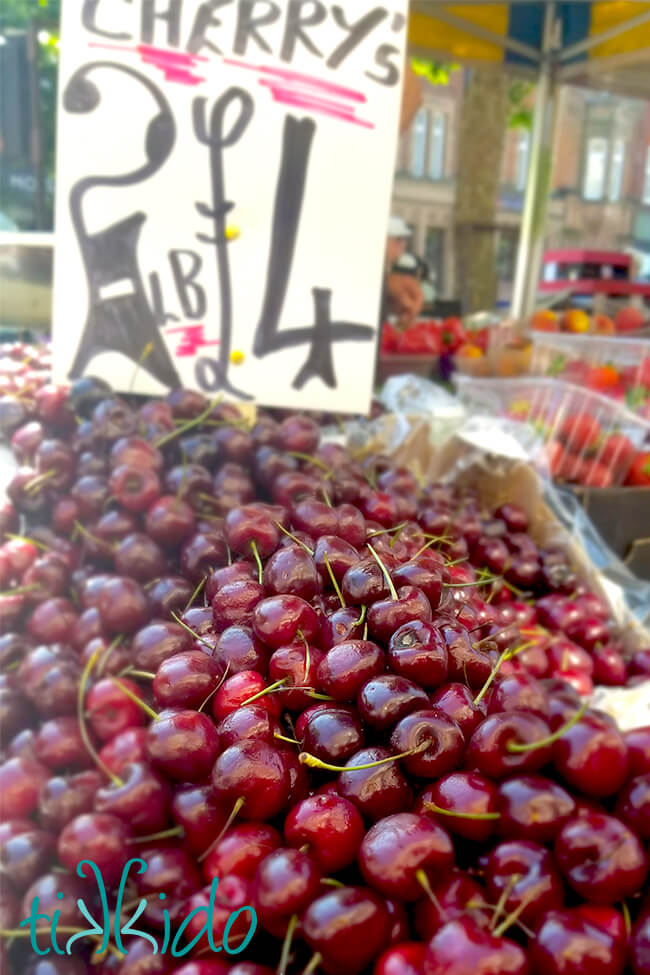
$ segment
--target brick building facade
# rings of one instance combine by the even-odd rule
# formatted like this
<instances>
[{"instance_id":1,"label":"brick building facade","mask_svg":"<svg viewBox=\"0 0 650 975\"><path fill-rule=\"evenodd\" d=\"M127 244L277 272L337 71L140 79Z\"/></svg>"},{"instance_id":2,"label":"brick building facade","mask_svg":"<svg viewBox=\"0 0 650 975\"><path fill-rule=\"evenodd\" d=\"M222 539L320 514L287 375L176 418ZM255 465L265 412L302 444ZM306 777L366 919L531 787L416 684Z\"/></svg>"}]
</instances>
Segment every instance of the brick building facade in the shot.
<instances>
[{"instance_id":1,"label":"brick building facade","mask_svg":"<svg viewBox=\"0 0 650 975\"><path fill-rule=\"evenodd\" d=\"M547 245L617 249L631 245L650 254L650 102L618 97L568 85L558 91L556 135L553 150L552 192L547 215ZM461 69L452 73L448 85L436 86L423 82L423 104L412 126L400 141L397 158L392 211L401 215L413 229L413 250L428 261L440 296L453 297L455 290L453 260L453 210L455 189L457 120L462 107L465 73ZM524 129L512 129L507 132L502 162L500 199L496 219L498 239L498 258L501 298L506 300L510 292L520 224L528 158L529 133Z\"/></svg>"}]
</instances>

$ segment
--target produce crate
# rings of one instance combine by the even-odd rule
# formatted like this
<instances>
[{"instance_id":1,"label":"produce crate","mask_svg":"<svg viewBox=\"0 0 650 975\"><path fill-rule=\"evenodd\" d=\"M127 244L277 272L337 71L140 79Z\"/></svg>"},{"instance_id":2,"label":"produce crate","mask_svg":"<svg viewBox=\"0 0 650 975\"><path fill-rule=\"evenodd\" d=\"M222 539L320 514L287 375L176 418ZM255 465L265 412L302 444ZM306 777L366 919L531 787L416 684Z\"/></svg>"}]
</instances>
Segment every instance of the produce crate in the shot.
<instances>
[{"instance_id":1,"label":"produce crate","mask_svg":"<svg viewBox=\"0 0 650 975\"><path fill-rule=\"evenodd\" d=\"M532 332L533 350L531 365L532 372L537 375L558 378L612 398L645 418L650 418L650 338L624 338L601 335L576 335L561 333Z\"/></svg>"},{"instance_id":2,"label":"produce crate","mask_svg":"<svg viewBox=\"0 0 650 975\"><path fill-rule=\"evenodd\" d=\"M575 487L575 492L592 521L608 545L637 576L650 580L650 488L638 487L617 487L606 489Z\"/></svg>"},{"instance_id":3,"label":"produce crate","mask_svg":"<svg viewBox=\"0 0 650 975\"><path fill-rule=\"evenodd\" d=\"M380 354L377 361L376 378L380 384L392 375L413 374L429 378L433 376L437 371L439 360L439 356L416 355Z\"/></svg>"},{"instance_id":4,"label":"produce crate","mask_svg":"<svg viewBox=\"0 0 650 975\"><path fill-rule=\"evenodd\" d=\"M478 379L460 375L455 378L458 394L470 411L520 422L529 439L531 430L534 435L533 459L539 470L560 480L592 487L612 487L623 483L636 456L650 440L650 422L608 397L560 380L548 378Z\"/></svg>"}]
</instances>

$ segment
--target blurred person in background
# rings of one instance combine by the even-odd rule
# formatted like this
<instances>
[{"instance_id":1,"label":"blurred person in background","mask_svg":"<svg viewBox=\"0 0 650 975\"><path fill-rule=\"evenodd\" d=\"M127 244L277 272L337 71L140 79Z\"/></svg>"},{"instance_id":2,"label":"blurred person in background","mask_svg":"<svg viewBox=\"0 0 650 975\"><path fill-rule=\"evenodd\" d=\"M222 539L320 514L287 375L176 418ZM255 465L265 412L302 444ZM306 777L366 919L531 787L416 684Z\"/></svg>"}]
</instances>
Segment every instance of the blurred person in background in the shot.
<instances>
[{"instance_id":1,"label":"blurred person in background","mask_svg":"<svg viewBox=\"0 0 650 975\"><path fill-rule=\"evenodd\" d=\"M384 301L382 311L382 323L389 314L397 318L397 324L401 327L406 327L415 319L422 309L424 298L417 275L418 269L417 259L406 252L406 245L411 236L411 230L401 217L392 215L389 220L386 249Z\"/></svg>"}]
</instances>

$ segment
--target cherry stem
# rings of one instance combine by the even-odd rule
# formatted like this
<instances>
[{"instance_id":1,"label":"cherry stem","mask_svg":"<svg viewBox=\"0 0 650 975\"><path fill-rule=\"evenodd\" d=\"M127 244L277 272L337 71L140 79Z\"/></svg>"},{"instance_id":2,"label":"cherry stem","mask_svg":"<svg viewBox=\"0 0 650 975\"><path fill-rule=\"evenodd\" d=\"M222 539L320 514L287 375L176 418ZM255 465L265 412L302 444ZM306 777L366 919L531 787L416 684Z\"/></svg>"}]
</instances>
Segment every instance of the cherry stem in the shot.
<instances>
[{"instance_id":1,"label":"cherry stem","mask_svg":"<svg viewBox=\"0 0 650 975\"><path fill-rule=\"evenodd\" d=\"M295 739L281 734L282 733L274 733L274 738L281 741L297 745L300 745L300 742Z\"/></svg>"},{"instance_id":2,"label":"cherry stem","mask_svg":"<svg viewBox=\"0 0 650 975\"><path fill-rule=\"evenodd\" d=\"M201 855L197 858L198 862L202 862L216 846L221 839L233 823L245 803L245 799L241 797L236 800L230 813L224 825L215 838Z\"/></svg>"},{"instance_id":3,"label":"cherry stem","mask_svg":"<svg viewBox=\"0 0 650 975\"><path fill-rule=\"evenodd\" d=\"M511 741L507 743L506 747L509 752L518 753L529 751L552 744L560 738L576 724L584 715L588 707L589 701L585 700L581 706L570 719L566 723L551 734L534 742L522 743Z\"/></svg>"},{"instance_id":4,"label":"cherry stem","mask_svg":"<svg viewBox=\"0 0 650 975\"><path fill-rule=\"evenodd\" d=\"M261 586L263 577L263 568L262 563L257 547L255 540L251 540L250 544L257 567L258 571L258 581Z\"/></svg>"},{"instance_id":5,"label":"cherry stem","mask_svg":"<svg viewBox=\"0 0 650 975\"><path fill-rule=\"evenodd\" d=\"M282 678L266 687L241 703L239 706L242 707L246 706L263 696L281 689L286 685L288 678Z\"/></svg>"},{"instance_id":6,"label":"cherry stem","mask_svg":"<svg viewBox=\"0 0 650 975\"><path fill-rule=\"evenodd\" d=\"M475 587L484 585L497 580L501 577L495 576L486 577L472 581L457 583L442 583L443 587L450 589L452 588L457 589Z\"/></svg>"},{"instance_id":7,"label":"cherry stem","mask_svg":"<svg viewBox=\"0 0 650 975\"><path fill-rule=\"evenodd\" d=\"M385 534L390 534L394 532L399 532L406 526L407 522L405 520L396 526L390 528L386 528L372 531L368 533L368 537L374 537L379 536Z\"/></svg>"},{"instance_id":8,"label":"cherry stem","mask_svg":"<svg viewBox=\"0 0 650 975\"><path fill-rule=\"evenodd\" d=\"M329 508L332 508L333 506L331 499L327 491L324 486L321 486L321 492L323 496L324 501Z\"/></svg>"},{"instance_id":9,"label":"cherry stem","mask_svg":"<svg viewBox=\"0 0 650 975\"><path fill-rule=\"evenodd\" d=\"M114 550L117 546L101 539L94 535L77 520L74 523L74 527L77 532L85 538L92 542L95 545L102 547L107 547Z\"/></svg>"},{"instance_id":10,"label":"cherry stem","mask_svg":"<svg viewBox=\"0 0 650 975\"><path fill-rule=\"evenodd\" d=\"M449 920L449 915L433 891L430 884L429 879L425 871L421 868L417 870L415 875L417 880L441 916L445 920Z\"/></svg>"},{"instance_id":11,"label":"cherry stem","mask_svg":"<svg viewBox=\"0 0 650 975\"><path fill-rule=\"evenodd\" d=\"M505 904L514 887L519 881L522 875L514 874L509 879L501 893L497 903L493 908L492 920L491 922L490 929L494 928L500 916L504 909Z\"/></svg>"},{"instance_id":12,"label":"cherry stem","mask_svg":"<svg viewBox=\"0 0 650 975\"><path fill-rule=\"evenodd\" d=\"M212 698L222 686L226 679L230 668L230 661L228 661L225 668L224 673L215 687L206 697L201 704L198 709L200 713L206 705Z\"/></svg>"},{"instance_id":13,"label":"cherry stem","mask_svg":"<svg viewBox=\"0 0 650 975\"><path fill-rule=\"evenodd\" d=\"M473 813L456 811L443 808L430 801L426 801L423 805L427 810L431 810L437 814L477 821L497 820L501 818L501 814L497 812Z\"/></svg>"},{"instance_id":14,"label":"cherry stem","mask_svg":"<svg viewBox=\"0 0 650 975\"><path fill-rule=\"evenodd\" d=\"M346 608L346 604L340 588L337 581L328 558L327 553L323 553L323 557L329 576L342 608Z\"/></svg>"},{"instance_id":15,"label":"cherry stem","mask_svg":"<svg viewBox=\"0 0 650 975\"><path fill-rule=\"evenodd\" d=\"M310 961L304 969L301 975L309 975L316 970L322 961L322 956L320 952L316 952L313 956Z\"/></svg>"},{"instance_id":16,"label":"cherry stem","mask_svg":"<svg viewBox=\"0 0 650 975\"><path fill-rule=\"evenodd\" d=\"M345 886L345 884L338 880L334 878L324 877L326 878L321 878L321 884L337 888L341 888Z\"/></svg>"},{"instance_id":17,"label":"cherry stem","mask_svg":"<svg viewBox=\"0 0 650 975\"><path fill-rule=\"evenodd\" d=\"M296 544L305 550L310 556L314 556L314 550L310 548L307 544L302 541L295 535L284 527L279 521L275 521L274 523L279 530L286 536L290 538Z\"/></svg>"},{"instance_id":18,"label":"cherry stem","mask_svg":"<svg viewBox=\"0 0 650 975\"><path fill-rule=\"evenodd\" d=\"M144 347L136 363L133 371L128 389L130 393L133 389L138 373L142 365L150 355L152 353L154 346L154 342L149 342Z\"/></svg>"},{"instance_id":19,"label":"cherry stem","mask_svg":"<svg viewBox=\"0 0 650 975\"><path fill-rule=\"evenodd\" d=\"M19 595L39 589L37 584L30 584L28 585L15 587L15 588L7 590L0 592L0 598L7 596Z\"/></svg>"},{"instance_id":20,"label":"cherry stem","mask_svg":"<svg viewBox=\"0 0 650 975\"><path fill-rule=\"evenodd\" d=\"M43 551L49 551L50 549L47 545L35 539L23 535L6 532L4 537L8 539L30 544Z\"/></svg>"},{"instance_id":21,"label":"cherry stem","mask_svg":"<svg viewBox=\"0 0 650 975\"><path fill-rule=\"evenodd\" d=\"M208 576L204 576L197 585L184 609L185 614L192 606L205 585Z\"/></svg>"},{"instance_id":22,"label":"cherry stem","mask_svg":"<svg viewBox=\"0 0 650 975\"><path fill-rule=\"evenodd\" d=\"M364 623L366 617L367 607L366 605L362 605L360 614L358 618L352 625L356 627Z\"/></svg>"},{"instance_id":23,"label":"cherry stem","mask_svg":"<svg viewBox=\"0 0 650 975\"><path fill-rule=\"evenodd\" d=\"M529 640L508 651L508 659L512 659L518 654L526 650L535 645L536 641L532 640Z\"/></svg>"},{"instance_id":24,"label":"cherry stem","mask_svg":"<svg viewBox=\"0 0 650 975\"><path fill-rule=\"evenodd\" d=\"M174 430L163 436L154 442L154 446L159 449L175 438L189 430L201 424L209 415L221 400L220 396L210 403L203 412L196 417L183 423Z\"/></svg>"},{"instance_id":25,"label":"cherry stem","mask_svg":"<svg viewBox=\"0 0 650 975\"><path fill-rule=\"evenodd\" d=\"M133 669L128 667L118 674L118 677L126 676L145 679L149 680L153 680L156 675L151 672Z\"/></svg>"},{"instance_id":26,"label":"cherry stem","mask_svg":"<svg viewBox=\"0 0 650 975\"><path fill-rule=\"evenodd\" d=\"M507 649L502 652L480 691L476 696L473 702L474 707L478 706L487 692L491 684L498 673L502 665L508 656L509 650Z\"/></svg>"},{"instance_id":27,"label":"cherry stem","mask_svg":"<svg viewBox=\"0 0 650 975\"><path fill-rule=\"evenodd\" d=\"M317 768L336 772L357 771L372 768L397 761L425 751L432 744L431 740L427 740L419 745L404 752L400 753L367 763L359 765L338 766L324 762L311 754L306 752L301 752L298 757L301 764L304 764L311 768Z\"/></svg>"},{"instance_id":28,"label":"cherry stem","mask_svg":"<svg viewBox=\"0 0 650 975\"><path fill-rule=\"evenodd\" d=\"M379 566L381 570L387 585L393 601L398 601L398 595L395 586L386 567L379 556L371 545L367 543L367 547Z\"/></svg>"},{"instance_id":29,"label":"cherry stem","mask_svg":"<svg viewBox=\"0 0 650 975\"><path fill-rule=\"evenodd\" d=\"M328 478L331 478L332 474L331 470L324 462L317 458L305 453L296 451L288 451L287 455L302 460L319 468L324 471Z\"/></svg>"},{"instance_id":30,"label":"cherry stem","mask_svg":"<svg viewBox=\"0 0 650 975\"><path fill-rule=\"evenodd\" d=\"M114 638L100 659L97 668L97 675L102 676L107 663L110 657L114 651L119 645L124 635L121 634Z\"/></svg>"},{"instance_id":31,"label":"cherry stem","mask_svg":"<svg viewBox=\"0 0 650 975\"><path fill-rule=\"evenodd\" d=\"M112 772L102 760L93 745L86 727L84 703L87 685L96 662L100 654L100 650L96 650L90 657L82 673L79 683L77 699L77 714L80 732L83 743L96 764L116 786L122 787L125 782ZM116 640L122 639L119 636Z\"/></svg>"},{"instance_id":32,"label":"cherry stem","mask_svg":"<svg viewBox=\"0 0 650 975\"><path fill-rule=\"evenodd\" d=\"M524 899L512 913L506 917L502 923L492 932L493 936L498 938L511 926L517 922L520 915L526 908L528 904L527 899Z\"/></svg>"},{"instance_id":33,"label":"cherry stem","mask_svg":"<svg viewBox=\"0 0 650 975\"><path fill-rule=\"evenodd\" d=\"M24 489L26 493L31 493L39 490L41 486L58 473L55 468L37 475L25 484Z\"/></svg>"},{"instance_id":34,"label":"cherry stem","mask_svg":"<svg viewBox=\"0 0 650 975\"><path fill-rule=\"evenodd\" d=\"M30 937L32 932L25 929L3 929L0 929L0 937L5 938L21 938ZM57 925L56 932L63 934L71 934L86 933L81 928L65 925ZM47 936L51 936L52 932L51 928L37 928L33 932L35 936L43 935ZM106 950L121 959L125 957L115 946L109 943ZM88 933L89 937L96 942L100 941L99 936Z\"/></svg>"},{"instance_id":35,"label":"cherry stem","mask_svg":"<svg viewBox=\"0 0 650 975\"><path fill-rule=\"evenodd\" d=\"M277 975L286 975L286 969L289 962L289 958L292 941L298 920L298 916L294 913L290 918L287 927L286 933L284 938L280 957L276 971Z\"/></svg>"},{"instance_id":36,"label":"cherry stem","mask_svg":"<svg viewBox=\"0 0 650 975\"><path fill-rule=\"evenodd\" d=\"M184 829L180 825L157 833L141 836L136 836L126 841L130 844L150 842L178 836L179 837L184 836Z\"/></svg>"},{"instance_id":37,"label":"cherry stem","mask_svg":"<svg viewBox=\"0 0 650 975\"><path fill-rule=\"evenodd\" d=\"M207 641L197 632L189 626L180 618L176 612L172 610L171 615L178 624L189 633L198 641L210 649L211 653L214 649L214 646Z\"/></svg>"},{"instance_id":38,"label":"cherry stem","mask_svg":"<svg viewBox=\"0 0 650 975\"><path fill-rule=\"evenodd\" d=\"M160 719L159 715L147 704L142 700L116 677L111 677L110 680L115 685L130 699L135 703L154 721L159 721Z\"/></svg>"},{"instance_id":39,"label":"cherry stem","mask_svg":"<svg viewBox=\"0 0 650 975\"><path fill-rule=\"evenodd\" d=\"M632 927L630 912L627 904L624 899L621 903L622 912L623 916L626 934L629 937L631 933Z\"/></svg>"}]
</instances>

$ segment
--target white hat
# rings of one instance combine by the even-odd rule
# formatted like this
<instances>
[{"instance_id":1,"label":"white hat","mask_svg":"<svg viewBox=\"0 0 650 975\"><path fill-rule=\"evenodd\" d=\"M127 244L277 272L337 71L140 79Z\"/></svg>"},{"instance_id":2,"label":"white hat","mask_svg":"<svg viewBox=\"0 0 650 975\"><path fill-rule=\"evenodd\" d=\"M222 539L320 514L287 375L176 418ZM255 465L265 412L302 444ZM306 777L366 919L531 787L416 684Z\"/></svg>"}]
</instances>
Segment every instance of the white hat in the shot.
<instances>
[{"instance_id":1,"label":"white hat","mask_svg":"<svg viewBox=\"0 0 650 975\"><path fill-rule=\"evenodd\" d=\"M418 266L418 262L415 256L406 252L400 257L395 266L400 269L412 271L416 270Z\"/></svg>"},{"instance_id":2,"label":"white hat","mask_svg":"<svg viewBox=\"0 0 650 975\"><path fill-rule=\"evenodd\" d=\"M409 238L413 235L411 230L402 217L395 215L391 215L388 224L388 232L387 236L391 238Z\"/></svg>"}]
</instances>

